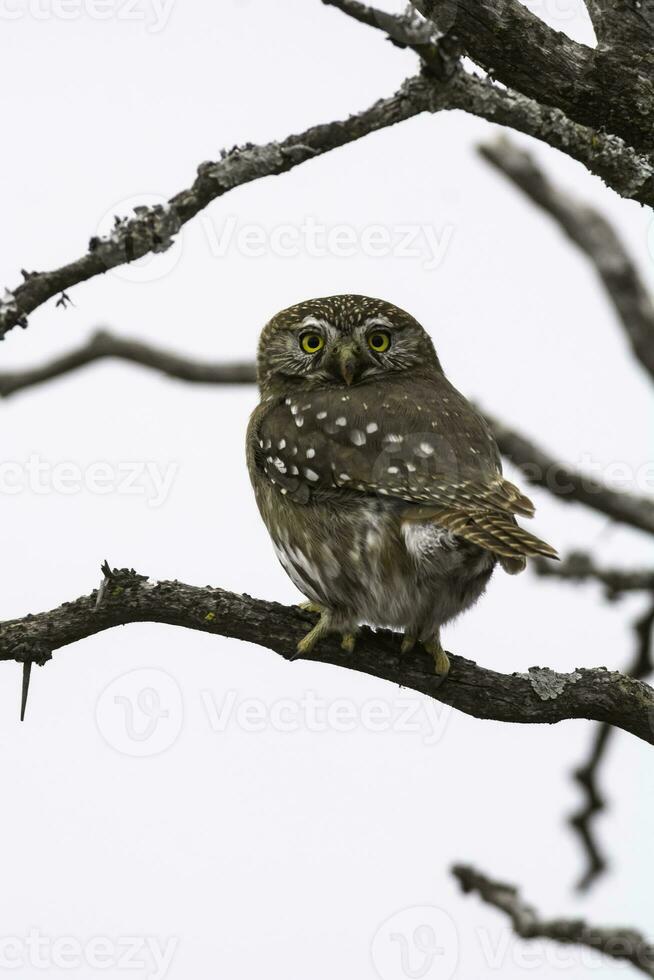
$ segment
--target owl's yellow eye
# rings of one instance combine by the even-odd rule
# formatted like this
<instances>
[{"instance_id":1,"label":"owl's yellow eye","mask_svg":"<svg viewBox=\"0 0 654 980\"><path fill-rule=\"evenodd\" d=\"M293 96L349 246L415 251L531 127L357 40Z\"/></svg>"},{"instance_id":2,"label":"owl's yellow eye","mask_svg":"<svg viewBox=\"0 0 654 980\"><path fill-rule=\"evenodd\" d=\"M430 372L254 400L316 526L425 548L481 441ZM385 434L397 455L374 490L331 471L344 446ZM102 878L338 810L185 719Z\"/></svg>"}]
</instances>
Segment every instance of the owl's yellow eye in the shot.
<instances>
[{"instance_id":1,"label":"owl's yellow eye","mask_svg":"<svg viewBox=\"0 0 654 980\"><path fill-rule=\"evenodd\" d=\"M388 332L380 330L375 330L369 334L368 339L369 346L374 352L383 353L389 349L391 342L390 335Z\"/></svg>"},{"instance_id":2,"label":"owl's yellow eye","mask_svg":"<svg viewBox=\"0 0 654 980\"><path fill-rule=\"evenodd\" d=\"M320 334L312 332L308 332L301 335L300 340L300 344L303 350L304 351L309 354L314 354L321 350L325 344L325 340Z\"/></svg>"}]
</instances>

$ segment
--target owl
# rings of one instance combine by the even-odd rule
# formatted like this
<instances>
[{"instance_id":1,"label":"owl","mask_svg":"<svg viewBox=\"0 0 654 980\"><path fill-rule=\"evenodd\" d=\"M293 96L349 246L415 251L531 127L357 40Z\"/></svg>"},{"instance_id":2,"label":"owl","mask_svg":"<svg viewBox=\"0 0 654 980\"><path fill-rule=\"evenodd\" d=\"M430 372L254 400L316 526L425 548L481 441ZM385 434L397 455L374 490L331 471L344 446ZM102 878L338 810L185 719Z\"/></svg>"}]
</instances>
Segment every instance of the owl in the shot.
<instances>
[{"instance_id":1,"label":"owl","mask_svg":"<svg viewBox=\"0 0 654 980\"><path fill-rule=\"evenodd\" d=\"M446 678L450 663L440 641L440 629L479 599L497 563L510 575L523 570L530 556L556 557L555 549L517 525L516 516L533 517L532 502L502 476L500 453L487 423L446 378L429 335L412 316L388 302L359 295L340 295L303 302L277 313L263 329L259 342L257 366L261 399L250 420L247 435L247 463L258 507L283 567L307 601L303 607L319 614L318 622L298 644L298 655L305 655L328 633L340 634L344 650L353 651L360 624L402 631L402 652L408 652L419 641L433 657L436 673Z\"/></svg>"}]
</instances>

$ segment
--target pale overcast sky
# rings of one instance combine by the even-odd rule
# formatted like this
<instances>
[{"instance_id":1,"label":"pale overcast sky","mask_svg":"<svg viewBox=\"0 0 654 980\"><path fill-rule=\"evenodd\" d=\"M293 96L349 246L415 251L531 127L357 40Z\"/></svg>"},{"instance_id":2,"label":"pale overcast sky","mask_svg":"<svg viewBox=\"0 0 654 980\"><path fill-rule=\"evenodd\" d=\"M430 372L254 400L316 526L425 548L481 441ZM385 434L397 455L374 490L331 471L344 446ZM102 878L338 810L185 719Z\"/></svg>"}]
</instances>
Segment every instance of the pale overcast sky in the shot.
<instances>
[{"instance_id":1,"label":"pale overcast sky","mask_svg":"<svg viewBox=\"0 0 654 980\"><path fill-rule=\"evenodd\" d=\"M613 870L580 902L571 891L583 860L564 818L580 801L568 773L584 758L594 729L586 722L530 728L476 721L373 678L317 664L285 663L264 648L146 623L105 633L62 651L34 674L27 722L18 724L20 672L16 664L1 665L0 752L4 788L1 827L0 967L20 976L124 977L142 977L292 980L519 977L613 978L622 967L580 952L515 941L499 914L459 892L447 869L458 860L519 884L544 913L579 915L654 932L651 910L652 751L624 734L616 737L602 779L613 805L598 827ZM210 360L251 359L264 321L279 308L311 296L347 291L381 296L409 310L429 329L446 371L458 388L571 463L615 476L623 463L640 493L651 448L650 393L591 269L548 219L528 204L474 153L477 142L497 135L494 127L458 113L410 120L291 171L232 191L187 226L170 252L72 289L66 311L50 302L2 344L0 370L39 362L82 341L98 326ZM2 0L3 160L0 286L16 286L20 269L52 268L78 257L113 214L168 197L190 184L198 164L239 142L264 142L355 111L394 91L415 68L415 57L315 0L212 2L207 0ZM285 602L299 599L275 557L251 495L242 446L254 388L197 388L108 362L2 403L2 462L18 464L19 492L0 494L3 519L0 616L8 618L51 607L97 586L102 559L157 577L219 586ZM594 587L578 588L497 573L480 605L444 634L448 649L501 671L627 663L632 651L631 623L643 606L639 598L608 607ZM537 532L562 550L591 549L605 563L642 564L652 555L645 537L535 490ZM579 165L519 136L560 183L613 218L653 287L650 213L617 197ZM549 0L531 6L561 29L588 42L591 31L581 7ZM98 493L98 462L111 474L108 493ZM124 475L137 469L138 483L128 493ZM414 229L411 252L406 252L406 225Z\"/></svg>"}]
</instances>

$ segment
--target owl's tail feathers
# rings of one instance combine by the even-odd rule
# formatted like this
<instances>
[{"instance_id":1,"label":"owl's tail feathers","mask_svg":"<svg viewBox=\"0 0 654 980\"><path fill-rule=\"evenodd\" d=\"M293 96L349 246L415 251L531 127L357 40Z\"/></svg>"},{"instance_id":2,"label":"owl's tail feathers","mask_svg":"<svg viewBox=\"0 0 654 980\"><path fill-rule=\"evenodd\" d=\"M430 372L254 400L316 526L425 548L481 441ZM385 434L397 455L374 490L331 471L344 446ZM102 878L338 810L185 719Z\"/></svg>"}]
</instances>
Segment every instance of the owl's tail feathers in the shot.
<instances>
[{"instance_id":1,"label":"owl's tail feathers","mask_svg":"<svg viewBox=\"0 0 654 980\"><path fill-rule=\"evenodd\" d=\"M540 556L558 559L558 555L555 549L545 542L519 526L513 517L495 512L454 509L434 510L429 515L433 521L460 536L497 555L500 562L507 572L514 575L523 570L526 564L526 558ZM426 516L423 509L422 518Z\"/></svg>"}]
</instances>

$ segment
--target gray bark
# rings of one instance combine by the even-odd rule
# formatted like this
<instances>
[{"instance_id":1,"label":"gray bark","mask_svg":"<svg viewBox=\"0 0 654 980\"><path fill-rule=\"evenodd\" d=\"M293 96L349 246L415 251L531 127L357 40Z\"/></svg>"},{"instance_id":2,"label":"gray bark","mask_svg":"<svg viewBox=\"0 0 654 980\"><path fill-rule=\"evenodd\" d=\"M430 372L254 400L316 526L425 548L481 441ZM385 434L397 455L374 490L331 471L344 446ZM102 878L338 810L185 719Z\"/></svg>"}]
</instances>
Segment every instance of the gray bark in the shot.
<instances>
[{"instance_id":1,"label":"gray bark","mask_svg":"<svg viewBox=\"0 0 654 980\"><path fill-rule=\"evenodd\" d=\"M400 657L400 637L389 632L363 629L354 653L344 651L336 637L322 641L306 659L352 669L413 689L477 718L527 724L550 724L578 717L610 723L654 745L654 690L646 684L605 668L580 669L564 674L536 666L525 673L502 674L459 656L451 655L451 671L444 683L433 671L433 658L421 649ZM288 607L211 587L200 588L173 581L152 582L131 570L112 570L105 564L102 588L50 611L0 623L0 660L45 663L60 648L113 627L136 622L164 623L254 643L290 659L296 655L296 643L315 624L315 617L297 607Z\"/></svg>"},{"instance_id":2,"label":"gray bark","mask_svg":"<svg viewBox=\"0 0 654 980\"><path fill-rule=\"evenodd\" d=\"M471 867L460 865L453 867L452 872L465 894L475 893L487 904L506 914L509 918L516 935L524 939L548 939L560 944L581 946L597 951L614 960L628 962L649 977L654 977L654 946L647 942L639 932L629 928L592 926L581 919L545 919L523 899L516 887L493 879Z\"/></svg>"}]
</instances>

